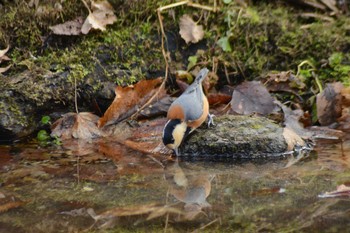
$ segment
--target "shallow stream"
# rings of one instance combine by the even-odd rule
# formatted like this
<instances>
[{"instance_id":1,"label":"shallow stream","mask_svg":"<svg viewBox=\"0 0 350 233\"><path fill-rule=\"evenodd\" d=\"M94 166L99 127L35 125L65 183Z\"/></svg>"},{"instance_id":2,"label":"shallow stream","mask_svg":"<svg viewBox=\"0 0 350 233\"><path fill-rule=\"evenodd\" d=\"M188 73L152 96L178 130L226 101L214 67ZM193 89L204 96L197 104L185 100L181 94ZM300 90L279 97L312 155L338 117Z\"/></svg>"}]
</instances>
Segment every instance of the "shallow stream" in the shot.
<instances>
[{"instance_id":1,"label":"shallow stream","mask_svg":"<svg viewBox=\"0 0 350 233\"><path fill-rule=\"evenodd\" d=\"M72 141L68 145L47 147L34 142L18 143L0 146L0 232L7 232L157 232L190 232L194 231L207 232L350 232L350 204L349 193L341 197L322 198L322 194L336 190L337 186L344 184L350 186L350 137L342 142L331 140L318 141L315 149L305 158L298 160L292 156L272 161L187 161L173 159L159 155L149 155L134 151L114 142L90 142Z\"/></svg>"}]
</instances>

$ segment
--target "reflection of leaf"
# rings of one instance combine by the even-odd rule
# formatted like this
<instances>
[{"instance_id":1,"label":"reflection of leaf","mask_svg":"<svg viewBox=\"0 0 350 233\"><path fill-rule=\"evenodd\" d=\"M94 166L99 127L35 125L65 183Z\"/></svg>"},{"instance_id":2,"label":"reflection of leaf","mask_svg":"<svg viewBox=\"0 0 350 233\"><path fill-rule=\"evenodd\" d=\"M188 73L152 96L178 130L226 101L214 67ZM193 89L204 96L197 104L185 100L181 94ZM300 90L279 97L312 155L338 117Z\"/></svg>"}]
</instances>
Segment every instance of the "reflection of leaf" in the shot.
<instances>
[{"instance_id":1,"label":"reflection of leaf","mask_svg":"<svg viewBox=\"0 0 350 233\"><path fill-rule=\"evenodd\" d=\"M25 204L25 202L19 201L13 201L0 205L0 213L2 213L14 208L17 208Z\"/></svg>"},{"instance_id":2,"label":"reflection of leaf","mask_svg":"<svg viewBox=\"0 0 350 233\"><path fill-rule=\"evenodd\" d=\"M106 211L98 215L97 215L90 209L87 211L94 220L108 219L116 217L129 216L141 215L150 213L149 218L150 219L164 215L167 213L173 213L180 214L183 212L182 211L175 208L173 208L165 206L160 206L156 204L147 204L143 205L139 205L122 207L117 207Z\"/></svg>"},{"instance_id":3,"label":"reflection of leaf","mask_svg":"<svg viewBox=\"0 0 350 233\"><path fill-rule=\"evenodd\" d=\"M275 107L274 100L271 96L267 90L261 83L256 81L250 82L245 82L236 87L232 95L231 106L233 111L239 114L248 115L254 113L265 115L272 113Z\"/></svg>"},{"instance_id":4,"label":"reflection of leaf","mask_svg":"<svg viewBox=\"0 0 350 233\"><path fill-rule=\"evenodd\" d=\"M183 15L180 19L180 32L179 32L181 36L186 42L186 43L193 42L191 43L196 43L203 38L204 35L203 26L198 26L192 19L189 15Z\"/></svg>"},{"instance_id":5,"label":"reflection of leaf","mask_svg":"<svg viewBox=\"0 0 350 233\"><path fill-rule=\"evenodd\" d=\"M107 0L104 0L100 1L96 1L98 2L92 1L91 4L91 12L89 8L89 15L85 21L81 29L82 34L86 34L92 29L90 28L98 29L102 31L106 30L106 25L111 24L112 24L116 21L116 17L114 13L114 9L113 8Z\"/></svg>"},{"instance_id":6,"label":"reflection of leaf","mask_svg":"<svg viewBox=\"0 0 350 233\"><path fill-rule=\"evenodd\" d=\"M77 35L81 34L81 32L82 26L84 21L82 17L79 17L73 20L69 21L68 21L62 24L58 24L50 27L54 34L61 35Z\"/></svg>"},{"instance_id":7,"label":"reflection of leaf","mask_svg":"<svg viewBox=\"0 0 350 233\"><path fill-rule=\"evenodd\" d=\"M317 114L318 120L321 125L329 125L335 122L337 118L341 116L341 97L342 99L341 92L342 88L343 90L343 86L340 82L336 82L338 83L327 84L325 89L320 93L317 96L316 105L317 103Z\"/></svg>"},{"instance_id":8,"label":"reflection of leaf","mask_svg":"<svg viewBox=\"0 0 350 233\"><path fill-rule=\"evenodd\" d=\"M350 187L343 184L338 186L336 190L331 192L327 192L323 194L318 195L318 197L322 198L337 197L341 197L343 196L350 197Z\"/></svg>"},{"instance_id":9,"label":"reflection of leaf","mask_svg":"<svg viewBox=\"0 0 350 233\"><path fill-rule=\"evenodd\" d=\"M75 114L77 113L68 113L54 123L51 128L52 131L51 136L54 137L56 136L62 139L69 139L73 138L80 139L90 139L98 137L102 135L96 124L99 116L85 112Z\"/></svg>"},{"instance_id":10,"label":"reflection of leaf","mask_svg":"<svg viewBox=\"0 0 350 233\"><path fill-rule=\"evenodd\" d=\"M227 52L231 52L232 50L229 40L229 37L224 37L220 38L217 42L217 43L223 50L223 51Z\"/></svg>"},{"instance_id":11,"label":"reflection of leaf","mask_svg":"<svg viewBox=\"0 0 350 233\"><path fill-rule=\"evenodd\" d=\"M132 86L122 87L118 86L115 91L116 95L114 100L105 113L104 116L99 119L98 124L99 127L116 123L132 115L136 110L147 102L150 98L157 91L157 87L161 84L162 80L161 77L157 79L149 80L142 80L136 84ZM162 98L166 93L164 88L159 92L158 98Z\"/></svg>"}]
</instances>

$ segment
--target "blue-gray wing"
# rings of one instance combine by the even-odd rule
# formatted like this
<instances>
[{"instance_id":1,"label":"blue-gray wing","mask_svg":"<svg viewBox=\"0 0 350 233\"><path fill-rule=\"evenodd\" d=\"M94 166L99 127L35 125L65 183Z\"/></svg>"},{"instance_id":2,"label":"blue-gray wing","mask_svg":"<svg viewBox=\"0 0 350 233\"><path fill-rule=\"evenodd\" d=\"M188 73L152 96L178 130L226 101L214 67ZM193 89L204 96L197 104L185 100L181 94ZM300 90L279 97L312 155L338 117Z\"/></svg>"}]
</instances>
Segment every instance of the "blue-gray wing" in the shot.
<instances>
[{"instance_id":1,"label":"blue-gray wing","mask_svg":"<svg viewBox=\"0 0 350 233\"><path fill-rule=\"evenodd\" d=\"M174 105L179 105L183 107L184 108L185 120L188 121L192 121L196 120L202 116L203 112L203 101L202 94L203 96L202 86L200 85L196 85L198 86L194 88L190 86L182 95L173 102Z\"/></svg>"}]
</instances>

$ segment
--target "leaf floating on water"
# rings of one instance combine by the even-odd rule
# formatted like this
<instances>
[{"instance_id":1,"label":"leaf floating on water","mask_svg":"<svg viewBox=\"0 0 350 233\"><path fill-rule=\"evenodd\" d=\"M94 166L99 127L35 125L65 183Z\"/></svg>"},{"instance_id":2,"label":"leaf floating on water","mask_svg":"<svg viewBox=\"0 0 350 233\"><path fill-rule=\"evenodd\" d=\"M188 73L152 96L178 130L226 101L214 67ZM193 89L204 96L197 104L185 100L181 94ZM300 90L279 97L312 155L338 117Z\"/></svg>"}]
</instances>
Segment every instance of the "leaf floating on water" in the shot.
<instances>
[{"instance_id":1,"label":"leaf floating on water","mask_svg":"<svg viewBox=\"0 0 350 233\"><path fill-rule=\"evenodd\" d=\"M104 0L102 1L91 1L91 11L88 7L89 11L89 14L84 23L82 26L81 31L83 34L87 34L91 29L92 28L104 31L106 30L106 26L110 24L113 24L117 19L114 13L114 9L113 8L108 1Z\"/></svg>"},{"instance_id":2,"label":"leaf floating on water","mask_svg":"<svg viewBox=\"0 0 350 233\"><path fill-rule=\"evenodd\" d=\"M231 106L232 110L238 114L247 115L254 113L262 114L263 115L267 115L273 112L275 108L275 104L273 99L270 94L264 86L260 82L254 81L249 82L244 82L240 85L236 87L232 95Z\"/></svg>"},{"instance_id":3,"label":"leaf floating on water","mask_svg":"<svg viewBox=\"0 0 350 233\"><path fill-rule=\"evenodd\" d=\"M185 41L188 45L189 42L194 43L196 43L202 39L203 39L204 35L203 26L201 25L197 25L197 23L193 21L193 19L188 15L183 15L180 19L180 30L179 32L181 36Z\"/></svg>"},{"instance_id":4,"label":"leaf floating on water","mask_svg":"<svg viewBox=\"0 0 350 233\"><path fill-rule=\"evenodd\" d=\"M68 113L59 119L52 125L51 130L52 130L51 135L53 137L60 137L62 140L67 139L75 138L76 139L89 139L96 138L102 135L101 131L99 129L96 124L99 117L91 113L85 112L75 114L77 113Z\"/></svg>"},{"instance_id":5,"label":"leaf floating on water","mask_svg":"<svg viewBox=\"0 0 350 233\"><path fill-rule=\"evenodd\" d=\"M342 95L341 97L341 92L343 88L343 86L340 82L336 82L338 83L327 84L325 89L320 93L317 96L316 102L317 108L317 117L320 124L324 126L329 125L335 122L341 115L342 108L341 103Z\"/></svg>"},{"instance_id":6,"label":"leaf floating on water","mask_svg":"<svg viewBox=\"0 0 350 233\"><path fill-rule=\"evenodd\" d=\"M335 191L327 192L323 194L318 195L318 197L322 198L339 197L350 197L350 187L343 184L336 187L338 188Z\"/></svg>"},{"instance_id":7,"label":"leaf floating on water","mask_svg":"<svg viewBox=\"0 0 350 233\"><path fill-rule=\"evenodd\" d=\"M48 27L53 31L54 34L59 35L79 35L82 33L81 31L84 20L82 17L79 17L75 19L70 21L64 22L66 23L59 24L52 26Z\"/></svg>"},{"instance_id":8,"label":"leaf floating on water","mask_svg":"<svg viewBox=\"0 0 350 233\"><path fill-rule=\"evenodd\" d=\"M125 87L117 86L115 91L116 95L114 100L105 113L104 116L99 119L98 123L98 127L102 127L106 125L110 125L118 122L125 119L130 116L137 111L139 107L143 106L157 91L157 87L162 83L162 78L159 78L151 80L142 80L134 85ZM163 87L158 96L158 100L165 96L166 92Z\"/></svg>"}]
</instances>

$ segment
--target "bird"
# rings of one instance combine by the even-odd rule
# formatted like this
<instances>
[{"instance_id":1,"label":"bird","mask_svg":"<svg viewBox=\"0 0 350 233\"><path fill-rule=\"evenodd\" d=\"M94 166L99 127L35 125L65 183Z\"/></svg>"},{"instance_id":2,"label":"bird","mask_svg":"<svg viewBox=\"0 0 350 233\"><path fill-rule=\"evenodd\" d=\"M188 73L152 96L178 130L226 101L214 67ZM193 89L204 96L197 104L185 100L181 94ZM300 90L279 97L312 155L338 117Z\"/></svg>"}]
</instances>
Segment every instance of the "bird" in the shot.
<instances>
[{"instance_id":1,"label":"bird","mask_svg":"<svg viewBox=\"0 0 350 233\"><path fill-rule=\"evenodd\" d=\"M213 119L213 115L209 114L209 105L208 100L203 91L202 84L203 80L208 76L209 70L206 68L202 68L199 72L196 77L194 82L171 104L168 110L167 115L168 120L164 127L162 136L163 144L167 147L173 150L178 157L179 155L179 147L185 138L197 128L208 118L208 126L214 125Z\"/></svg>"}]
</instances>

